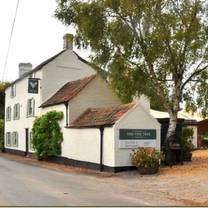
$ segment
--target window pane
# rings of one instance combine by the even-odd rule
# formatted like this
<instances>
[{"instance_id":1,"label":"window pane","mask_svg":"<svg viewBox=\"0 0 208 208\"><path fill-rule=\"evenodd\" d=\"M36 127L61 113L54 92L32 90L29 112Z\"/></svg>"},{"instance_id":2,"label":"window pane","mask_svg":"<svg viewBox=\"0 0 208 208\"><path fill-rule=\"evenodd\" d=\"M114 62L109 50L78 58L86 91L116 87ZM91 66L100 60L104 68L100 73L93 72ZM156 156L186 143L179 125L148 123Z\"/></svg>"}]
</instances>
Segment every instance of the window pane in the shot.
<instances>
[{"instance_id":1,"label":"window pane","mask_svg":"<svg viewBox=\"0 0 208 208\"><path fill-rule=\"evenodd\" d=\"M6 112L6 120L11 120L11 107L7 107Z\"/></svg>"},{"instance_id":2,"label":"window pane","mask_svg":"<svg viewBox=\"0 0 208 208\"><path fill-rule=\"evenodd\" d=\"M14 109L14 119L19 119L20 115L20 104L15 104Z\"/></svg>"},{"instance_id":3,"label":"window pane","mask_svg":"<svg viewBox=\"0 0 208 208\"><path fill-rule=\"evenodd\" d=\"M11 146L11 136L10 132L7 132L6 135L6 144L7 146Z\"/></svg>"},{"instance_id":4,"label":"window pane","mask_svg":"<svg viewBox=\"0 0 208 208\"><path fill-rule=\"evenodd\" d=\"M18 132L13 132L13 145L14 147L18 147Z\"/></svg>"},{"instance_id":5,"label":"window pane","mask_svg":"<svg viewBox=\"0 0 208 208\"><path fill-rule=\"evenodd\" d=\"M27 110L27 114L28 116L32 116L34 113L34 99L33 98L28 100Z\"/></svg>"}]
</instances>

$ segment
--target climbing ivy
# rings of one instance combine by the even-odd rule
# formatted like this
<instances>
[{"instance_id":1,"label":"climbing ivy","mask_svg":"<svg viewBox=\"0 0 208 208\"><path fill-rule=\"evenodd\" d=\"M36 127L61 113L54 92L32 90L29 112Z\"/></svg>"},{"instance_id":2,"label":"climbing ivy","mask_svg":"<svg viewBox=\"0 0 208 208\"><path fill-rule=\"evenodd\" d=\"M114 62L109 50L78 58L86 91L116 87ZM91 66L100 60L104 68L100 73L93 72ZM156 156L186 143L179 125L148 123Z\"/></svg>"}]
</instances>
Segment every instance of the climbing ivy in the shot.
<instances>
[{"instance_id":1,"label":"climbing ivy","mask_svg":"<svg viewBox=\"0 0 208 208\"><path fill-rule=\"evenodd\" d=\"M42 159L47 158L51 156L57 156L61 154L61 144L63 140L63 134L62 134L60 126L58 122L62 119L63 119L63 112L51 111L35 119L32 130L32 137L33 137L32 141L32 145L35 151L35 154L38 159Z\"/></svg>"}]
</instances>

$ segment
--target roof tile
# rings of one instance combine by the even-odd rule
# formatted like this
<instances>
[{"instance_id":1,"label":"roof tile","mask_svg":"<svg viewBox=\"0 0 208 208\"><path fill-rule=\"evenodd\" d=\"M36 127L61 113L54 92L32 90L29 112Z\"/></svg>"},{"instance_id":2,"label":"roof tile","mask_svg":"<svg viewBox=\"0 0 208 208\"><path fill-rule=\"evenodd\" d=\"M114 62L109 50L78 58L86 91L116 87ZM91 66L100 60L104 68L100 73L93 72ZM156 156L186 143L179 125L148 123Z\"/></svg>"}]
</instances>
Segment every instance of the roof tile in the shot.
<instances>
[{"instance_id":1,"label":"roof tile","mask_svg":"<svg viewBox=\"0 0 208 208\"><path fill-rule=\"evenodd\" d=\"M108 125L112 125L119 119L129 110L134 106L135 106L135 103L133 102L128 104L117 106L118 107L99 108L89 108L69 126L75 128L84 127L88 127Z\"/></svg>"}]
</instances>

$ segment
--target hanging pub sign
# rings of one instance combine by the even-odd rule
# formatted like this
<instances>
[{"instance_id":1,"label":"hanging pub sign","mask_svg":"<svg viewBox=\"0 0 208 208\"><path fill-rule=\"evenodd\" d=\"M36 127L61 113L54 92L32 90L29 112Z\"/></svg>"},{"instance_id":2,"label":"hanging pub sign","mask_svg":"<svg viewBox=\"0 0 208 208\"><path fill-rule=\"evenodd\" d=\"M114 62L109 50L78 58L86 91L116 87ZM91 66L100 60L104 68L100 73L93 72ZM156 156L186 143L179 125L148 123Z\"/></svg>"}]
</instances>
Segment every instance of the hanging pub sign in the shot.
<instances>
[{"instance_id":1,"label":"hanging pub sign","mask_svg":"<svg viewBox=\"0 0 208 208\"><path fill-rule=\"evenodd\" d=\"M119 147L122 148L130 148L147 147L156 147L156 130L154 129L120 129L119 132Z\"/></svg>"},{"instance_id":2,"label":"hanging pub sign","mask_svg":"<svg viewBox=\"0 0 208 208\"><path fill-rule=\"evenodd\" d=\"M38 94L39 86L39 78L29 78L28 81L28 93Z\"/></svg>"}]
</instances>

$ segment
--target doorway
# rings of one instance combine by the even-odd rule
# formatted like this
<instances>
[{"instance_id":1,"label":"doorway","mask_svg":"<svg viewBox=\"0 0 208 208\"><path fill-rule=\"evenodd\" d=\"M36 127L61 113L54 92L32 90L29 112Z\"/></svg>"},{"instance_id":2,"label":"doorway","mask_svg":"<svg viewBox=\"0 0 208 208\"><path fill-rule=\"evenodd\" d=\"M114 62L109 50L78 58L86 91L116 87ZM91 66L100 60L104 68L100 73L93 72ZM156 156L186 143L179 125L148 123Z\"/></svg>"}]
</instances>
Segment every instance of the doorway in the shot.
<instances>
[{"instance_id":1,"label":"doorway","mask_svg":"<svg viewBox=\"0 0 208 208\"><path fill-rule=\"evenodd\" d=\"M27 127L25 130L25 156L29 156L29 130Z\"/></svg>"}]
</instances>

